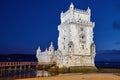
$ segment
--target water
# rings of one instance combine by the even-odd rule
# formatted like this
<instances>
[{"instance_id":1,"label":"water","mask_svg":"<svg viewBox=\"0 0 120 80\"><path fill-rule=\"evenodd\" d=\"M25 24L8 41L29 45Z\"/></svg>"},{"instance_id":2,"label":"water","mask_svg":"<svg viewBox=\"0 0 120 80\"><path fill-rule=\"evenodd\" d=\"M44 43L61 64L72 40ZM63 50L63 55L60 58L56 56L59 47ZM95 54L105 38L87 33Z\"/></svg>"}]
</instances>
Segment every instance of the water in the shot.
<instances>
[{"instance_id":1,"label":"water","mask_svg":"<svg viewBox=\"0 0 120 80\"><path fill-rule=\"evenodd\" d=\"M48 71L36 70L38 71L32 70L15 70L17 71L13 70L2 70L0 74L0 80L11 80L25 78L30 78L37 77L41 77L46 76L44 77L51 76L49 72Z\"/></svg>"},{"instance_id":2,"label":"water","mask_svg":"<svg viewBox=\"0 0 120 80\"><path fill-rule=\"evenodd\" d=\"M36 77L44 77L42 76L47 77L52 75L47 71L43 71L40 70L36 71Z\"/></svg>"},{"instance_id":3,"label":"water","mask_svg":"<svg viewBox=\"0 0 120 80\"><path fill-rule=\"evenodd\" d=\"M30 78L37 77L41 77L45 76L45 77L49 76L53 76L53 73L51 72L50 72L43 70L45 71L41 70L30 69L28 70L19 70L19 69L15 71L16 70L12 70L4 69L2 70L0 70L0 80L12 80L24 78ZM100 67L111 68L109 67L113 68L117 68L115 69L119 68L120 70L120 62L97 62L96 65L98 67ZM111 70L111 72L120 72L117 70L113 70L115 71ZM102 71L104 72L108 72L109 71L110 72L109 68L108 71L104 70ZM54 70L52 71L54 72Z\"/></svg>"},{"instance_id":4,"label":"water","mask_svg":"<svg viewBox=\"0 0 120 80\"><path fill-rule=\"evenodd\" d=\"M120 68L120 62L95 62L96 67L100 67L113 68Z\"/></svg>"}]
</instances>

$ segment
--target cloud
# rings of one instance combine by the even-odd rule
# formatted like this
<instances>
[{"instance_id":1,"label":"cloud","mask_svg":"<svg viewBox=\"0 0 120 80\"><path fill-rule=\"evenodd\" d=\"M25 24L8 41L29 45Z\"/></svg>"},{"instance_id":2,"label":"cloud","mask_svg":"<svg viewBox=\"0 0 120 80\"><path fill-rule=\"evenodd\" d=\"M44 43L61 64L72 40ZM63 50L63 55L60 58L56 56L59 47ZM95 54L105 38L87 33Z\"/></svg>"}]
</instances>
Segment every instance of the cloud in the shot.
<instances>
[{"instance_id":1,"label":"cloud","mask_svg":"<svg viewBox=\"0 0 120 80\"><path fill-rule=\"evenodd\" d=\"M118 30L120 30L120 21L118 22L119 21L114 21L112 25L113 29Z\"/></svg>"}]
</instances>

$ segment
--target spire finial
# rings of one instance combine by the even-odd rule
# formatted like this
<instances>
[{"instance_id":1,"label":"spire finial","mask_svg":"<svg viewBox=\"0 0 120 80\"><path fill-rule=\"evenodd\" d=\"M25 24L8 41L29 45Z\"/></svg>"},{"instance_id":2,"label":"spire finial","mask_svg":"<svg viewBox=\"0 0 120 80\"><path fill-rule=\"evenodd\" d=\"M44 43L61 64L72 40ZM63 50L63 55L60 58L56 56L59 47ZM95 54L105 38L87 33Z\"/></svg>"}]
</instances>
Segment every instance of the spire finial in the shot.
<instances>
[{"instance_id":1,"label":"spire finial","mask_svg":"<svg viewBox=\"0 0 120 80\"><path fill-rule=\"evenodd\" d=\"M71 2L71 5L73 5L73 2Z\"/></svg>"},{"instance_id":2,"label":"spire finial","mask_svg":"<svg viewBox=\"0 0 120 80\"><path fill-rule=\"evenodd\" d=\"M45 52L47 52L47 48L46 47Z\"/></svg>"},{"instance_id":3,"label":"spire finial","mask_svg":"<svg viewBox=\"0 0 120 80\"><path fill-rule=\"evenodd\" d=\"M61 17L63 15L63 11L61 11Z\"/></svg>"},{"instance_id":4,"label":"spire finial","mask_svg":"<svg viewBox=\"0 0 120 80\"><path fill-rule=\"evenodd\" d=\"M89 6L88 5L87 11L90 15L91 11L91 10Z\"/></svg>"},{"instance_id":5,"label":"spire finial","mask_svg":"<svg viewBox=\"0 0 120 80\"><path fill-rule=\"evenodd\" d=\"M71 3L69 9L72 9L73 11L74 7L74 6L72 2Z\"/></svg>"},{"instance_id":6,"label":"spire finial","mask_svg":"<svg viewBox=\"0 0 120 80\"><path fill-rule=\"evenodd\" d=\"M38 46L37 53L38 54L42 53L41 52L40 46Z\"/></svg>"},{"instance_id":7,"label":"spire finial","mask_svg":"<svg viewBox=\"0 0 120 80\"><path fill-rule=\"evenodd\" d=\"M41 52L40 46L38 46L38 50L40 50Z\"/></svg>"},{"instance_id":8,"label":"spire finial","mask_svg":"<svg viewBox=\"0 0 120 80\"><path fill-rule=\"evenodd\" d=\"M87 10L91 10L90 9L89 5Z\"/></svg>"},{"instance_id":9,"label":"spire finial","mask_svg":"<svg viewBox=\"0 0 120 80\"><path fill-rule=\"evenodd\" d=\"M50 46L53 47L53 43L52 41Z\"/></svg>"},{"instance_id":10,"label":"spire finial","mask_svg":"<svg viewBox=\"0 0 120 80\"><path fill-rule=\"evenodd\" d=\"M63 11L61 11L61 14L63 14Z\"/></svg>"}]
</instances>

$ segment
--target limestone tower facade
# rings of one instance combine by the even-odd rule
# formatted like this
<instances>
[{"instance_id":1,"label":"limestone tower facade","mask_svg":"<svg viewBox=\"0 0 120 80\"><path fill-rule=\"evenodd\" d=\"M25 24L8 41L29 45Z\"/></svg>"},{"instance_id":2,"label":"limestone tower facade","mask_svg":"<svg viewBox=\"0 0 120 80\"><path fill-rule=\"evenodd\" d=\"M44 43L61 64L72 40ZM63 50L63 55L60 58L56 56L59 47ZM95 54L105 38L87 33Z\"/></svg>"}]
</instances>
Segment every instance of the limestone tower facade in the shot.
<instances>
[{"instance_id":1,"label":"limestone tower facade","mask_svg":"<svg viewBox=\"0 0 120 80\"><path fill-rule=\"evenodd\" d=\"M36 56L38 60L38 62L56 62L58 66L95 66L94 62L95 54L96 54L94 41L93 38L94 37L93 34L94 34L93 31L95 24L95 23L91 21L91 10L88 6L87 10L82 10L74 8L74 7L73 3L71 3L68 10L65 12L61 12L60 17L61 21L60 25L58 25L59 36L58 37L58 48L59 49L55 50L54 49L53 43L51 43L50 47L43 52L41 52L40 47L37 49L37 53Z\"/></svg>"},{"instance_id":2,"label":"limestone tower facade","mask_svg":"<svg viewBox=\"0 0 120 80\"><path fill-rule=\"evenodd\" d=\"M95 50L95 45L93 39L94 35L93 37L94 32L93 34L93 29L95 25L95 23L91 21L91 8L90 10L89 6L87 10L82 10L74 8L73 2L72 4L71 2L69 9L65 12L61 12L60 18L61 20L60 26L59 24L58 27L59 34L58 41L58 50L61 51L61 55L62 55L60 63L58 62L60 65L71 66L94 66L94 58L96 53Z\"/></svg>"}]
</instances>

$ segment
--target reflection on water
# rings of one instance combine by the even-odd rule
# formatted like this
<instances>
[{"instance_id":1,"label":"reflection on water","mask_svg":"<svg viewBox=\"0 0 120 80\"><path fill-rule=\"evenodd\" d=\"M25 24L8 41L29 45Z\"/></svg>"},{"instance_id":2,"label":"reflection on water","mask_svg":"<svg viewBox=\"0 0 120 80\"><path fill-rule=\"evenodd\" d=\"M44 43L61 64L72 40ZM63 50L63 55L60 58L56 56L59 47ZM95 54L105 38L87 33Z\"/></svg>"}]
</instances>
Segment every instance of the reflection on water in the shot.
<instances>
[{"instance_id":1,"label":"reflection on water","mask_svg":"<svg viewBox=\"0 0 120 80\"><path fill-rule=\"evenodd\" d=\"M47 71L37 71L36 73L36 77L44 77L42 76L46 77L50 76L50 73Z\"/></svg>"},{"instance_id":2,"label":"reflection on water","mask_svg":"<svg viewBox=\"0 0 120 80\"><path fill-rule=\"evenodd\" d=\"M37 71L33 70L15 70L17 71L13 70L1 70L0 75L0 80L11 80L23 78L28 78L37 77L41 77L46 76L44 77L48 76L51 76L49 72L48 71L44 71L38 70Z\"/></svg>"}]
</instances>

